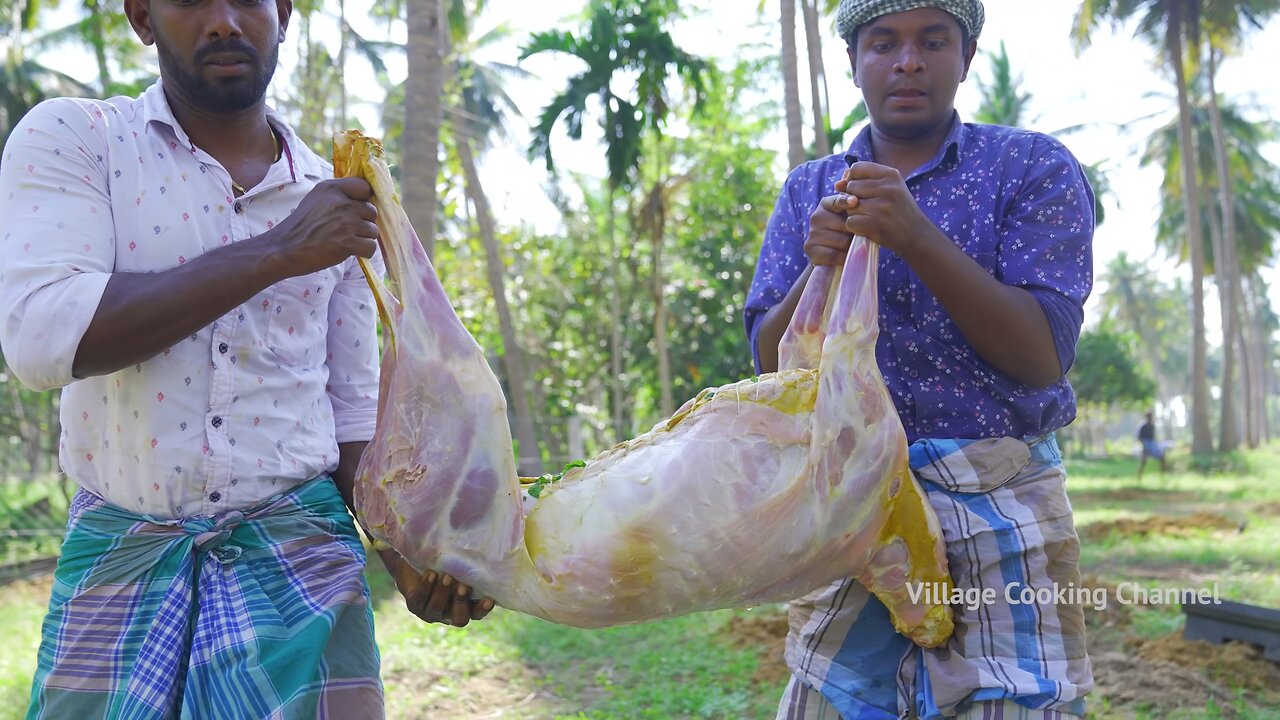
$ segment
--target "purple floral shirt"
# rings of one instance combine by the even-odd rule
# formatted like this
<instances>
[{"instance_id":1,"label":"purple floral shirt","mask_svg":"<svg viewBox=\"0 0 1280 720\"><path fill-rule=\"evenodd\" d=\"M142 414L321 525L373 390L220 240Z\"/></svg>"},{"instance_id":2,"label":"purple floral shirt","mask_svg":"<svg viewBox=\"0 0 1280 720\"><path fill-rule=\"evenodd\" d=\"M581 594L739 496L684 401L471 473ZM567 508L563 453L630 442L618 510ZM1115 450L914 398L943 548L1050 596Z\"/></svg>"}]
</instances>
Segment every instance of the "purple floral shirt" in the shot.
<instances>
[{"instance_id":1,"label":"purple floral shirt","mask_svg":"<svg viewBox=\"0 0 1280 720\"><path fill-rule=\"evenodd\" d=\"M909 188L928 219L1001 282L1030 291L1045 311L1064 373L1074 362L1085 302L1092 288L1092 239L1094 228L1094 197L1078 161L1058 140L1040 133L1001 126L961 123L957 117L937 156L906 179ZM900 257L887 250L880 255L880 334L876 350L877 360L910 442L920 438L1032 437L1064 427L1076 417L1075 395L1065 376L1049 388L1032 388L1011 378L982 360L938 301ZM744 313L746 328L758 370L757 333L766 310L780 302L809 263L803 251L810 215L852 161L873 160L869 128L858 135L846 156L833 155L798 166L788 177L769 222Z\"/></svg>"}]
</instances>

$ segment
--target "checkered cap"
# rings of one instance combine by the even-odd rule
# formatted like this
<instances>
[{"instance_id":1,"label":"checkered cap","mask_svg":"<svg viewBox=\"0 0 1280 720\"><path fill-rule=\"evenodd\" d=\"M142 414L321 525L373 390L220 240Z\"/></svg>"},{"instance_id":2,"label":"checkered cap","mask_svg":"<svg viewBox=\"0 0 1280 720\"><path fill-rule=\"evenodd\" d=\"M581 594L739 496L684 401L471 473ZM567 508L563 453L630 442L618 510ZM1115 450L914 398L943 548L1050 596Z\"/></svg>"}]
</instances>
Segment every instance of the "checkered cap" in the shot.
<instances>
[{"instance_id":1,"label":"checkered cap","mask_svg":"<svg viewBox=\"0 0 1280 720\"><path fill-rule=\"evenodd\" d=\"M842 0L836 13L836 26L838 34L850 45L859 26L884 15L922 8L935 8L947 12L955 17L971 38L976 38L980 35L985 19L984 7L981 0Z\"/></svg>"}]
</instances>

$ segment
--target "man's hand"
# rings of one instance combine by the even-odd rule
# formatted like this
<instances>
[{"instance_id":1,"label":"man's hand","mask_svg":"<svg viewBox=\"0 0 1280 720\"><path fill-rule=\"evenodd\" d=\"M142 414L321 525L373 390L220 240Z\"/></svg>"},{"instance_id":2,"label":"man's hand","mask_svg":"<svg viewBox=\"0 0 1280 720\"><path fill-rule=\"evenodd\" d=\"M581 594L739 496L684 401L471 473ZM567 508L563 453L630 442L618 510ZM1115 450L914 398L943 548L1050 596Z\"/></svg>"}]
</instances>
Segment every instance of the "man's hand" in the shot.
<instances>
[{"instance_id":1,"label":"man's hand","mask_svg":"<svg viewBox=\"0 0 1280 720\"><path fill-rule=\"evenodd\" d=\"M372 257L377 248L378 231L376 223L377 211L372 202L372 190L366 179L353 177L327 180L317 184L302 200L295 211L270 232L278 249L279 273L282 277L306 275L335 265L354 255L366 258Z\"/></svg>"},{"instance_id":2,"label":"man's hand","mask_svg":"<svg viewBox=\"0 0 1280 720\"><path fill-rule=\"evenodd\" d=\"M471 598L471 588L454 580L450 575L431 572L421 576L395 550L381 550L379 554L405 600L408 610L426 622L449 624L458 627L464 627L472 620L481 620L494 608L494 602L489 598L477 599Z\"/></svg>"},{"instance_id":3,"label":"man's hand","mask_svg":"<svg viewBox=\"0 0 1280 720\"><path fill-rule=\"evenodd\" d=\"M942 234L923 213L897 169L869 162L853 163L836 184L837 195L831 205L847 210L847 218L843 228L850 234L861 235L909 260L921 244L938 238Z\"/></svg>"},{"instance_id":4,"label":"man's hand","mask_svg":"<svg viewBox=\"0 0 1280 720\"><path fill-rule=\"evenodd\" d=\"M847 228L848 217L847 210L857 203L856 198L843 194L822 197L818 207L811 213L809 231L803 248L812 265L842 265L854 235Z\"/></svg>"}]
</instances>

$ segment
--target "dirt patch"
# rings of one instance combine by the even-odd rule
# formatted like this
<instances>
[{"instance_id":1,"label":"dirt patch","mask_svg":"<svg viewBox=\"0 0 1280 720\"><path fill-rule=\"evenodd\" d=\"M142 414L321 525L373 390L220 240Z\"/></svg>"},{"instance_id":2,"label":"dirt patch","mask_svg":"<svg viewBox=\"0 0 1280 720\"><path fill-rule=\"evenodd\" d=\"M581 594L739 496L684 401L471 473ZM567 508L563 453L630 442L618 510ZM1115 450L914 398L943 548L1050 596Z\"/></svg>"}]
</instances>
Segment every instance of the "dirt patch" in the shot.
<instances>
[{"instance_id":1,"label":"dirt patch","mask_svg":"<svg viewBox=\"0 0 1280 720\"><path fill-rule=\"evenodd\" d=\"M1128 536L1167 535L1187 535L1207 530L1214 531L1243 531L1244 524L1215 513L1201 511L1185 516L1166 516L1156 515L1141 519L1125 518L1111 521L1092 523L1081 528L1080 536L1088 541L1101 541L1113 534Z\"/></svg>"},{"instance_id":2,"label":"dirt patch","mask_svg":"<svg viewBox=\"0 0 1280 720\"><path fill-rule=\"evenodd\" d=\"M503 664L490 667L478 673L466 675L438 672L397 671L384 676L388 699L387 716L396 720L415 720L442 717L476 720L501 718L505 720L545 718L576 711L550 692L536 687L537 683L528 669L518 664Z\"/></svg>"},{"instance_id":3,"label":"dirt patch","mask_svg":"<svg viewBox=\"0 0 1280 720\"><path fill-rule=\"evenodd\" d=\"M1132 621L1132 606L1114 601L1118 591L1118 585L1090 576L1084 576L1080 586L1091 591L1104 590L1108 600L1101 609L1089 604L1084 609L1088 647L1091 654L1108 650L1118 650L1122 648Z\"/></svg>"},{"instance_id":4,"label":"dirt patch","mask_svg":"<svg viewBox=\"0 0 1280 720\"><path fill-rule=\"evenodd\" d=\"M787 614L783 611L758 611L751 614L733 617L727 626L726 631L731 643L738 647L753 648L759 651L759 663L756 671L753 675L753 680L762 684L781 684L788 680L791 674L785 663L784 656L785 639L788 631Z\"/></svg>"},{"instance_id":5,"label":"dirt patch","mask_svg":"<svg viewBox=\"0 0 1280 720\"><path fill-rule=\"evenodd\" d=\"M1280 501L1272 501L1252 507L1251 511L1259 515L1271 517L1280 516Z\"/></svg>"},{"instance_id":6,"label":"dirt patch","mask_svg":"<svg viewBox=\"0 0 1280 720\"><path fill-rule=\"evenodd\" d=\"M1239 643L1216 645L1201 641L1184 641L1180 633L1146 640L1126 635L1120 627L1104 632L1087 615L1089 634L1088 638L1095 685L1092 702L1110 708L1112 716L1127 717L1134 713L1144 712L1154 717L1162 717L1178 709L1205 710L1211 701L1220 709L1222 718L1235 718L1237 703L1256 710L1280 706L1280 666L1264 659L1258 649Z\"/></svg>"},{"instance_id":7,"label":"dirt patch","mask_svg":"<svg viewBox=\"0 0 1280 720\"><path fill-rule=\"evenodd\" d=\"M1259 649L1245 643L1231 642L1219 645L1201 641L1188 641L1176 635L1171 635L1151 640L1136 641L1134 645L1139 656L1152 661L1167 662L1185 667L1203 670L1213 680L1243 689L1262 694L1271 693L1274 700L1280 702L1280 666L1265 659Z\"/></svg>"},{"instance_id":8,"label":"dirt patch","mask_svg":"<svg viewBox=\"0 0 1280 720\"><path fill-rule=\"evenodd\" d=\"M1100 704L1103 698L1113 714L1123 717L1128 712L1145 711L1158 718L1177 709L1205 709L1211 699L1220 706L1231 706L1235 695L1207 681L1197 672L1172 663L1153 661L1120 651L1090 653L1096 687L1088 699ZM1235 717L1234 712L1224 712L1224 717Z\"/></svg>"},{"instance_id":9,"label":"dirt patch","mask_svg":"<svg viewBox=\"0 0 1280 720\"><path fill-rule=\"evenodd\" d=\"M45 608L49 601L53 579L52 575L46 575L35 579L25 580L16 580L5 585L0 592L5 604L34 604Z\"/></svg>"},{"instance_id":10,"label":"dirt patch","mask_svg":"<svg viewBox=\"0 0 1280 720\"><path fill-rule=\"evenodd\" d=\"M1257 648L1237 643L1220 645L1182 640L1180 633L1153 640L1142 640L1132 636L1132 606L1110 601L1104 609L1085 608L1088 644L1096 686L1089 698L1093 708L1109 707L1108 717L1132 717L1144 713L1151 717L1164 717L1178 710L1203 711L1212 702L1220 709L1223 720L1237 719L1237 702L1257 710L1280 706L1280 666L1263 659ZM733 617L724 630L732 644L760 650L760 666L753 678L756 682L779 684L790 676L782 656L788 621L784 612L761 612ZM1106 589L1109 597L1115 599L1117 586L1088 575L1082 579L1081 587Z\"/></svg>"}]
</instances>

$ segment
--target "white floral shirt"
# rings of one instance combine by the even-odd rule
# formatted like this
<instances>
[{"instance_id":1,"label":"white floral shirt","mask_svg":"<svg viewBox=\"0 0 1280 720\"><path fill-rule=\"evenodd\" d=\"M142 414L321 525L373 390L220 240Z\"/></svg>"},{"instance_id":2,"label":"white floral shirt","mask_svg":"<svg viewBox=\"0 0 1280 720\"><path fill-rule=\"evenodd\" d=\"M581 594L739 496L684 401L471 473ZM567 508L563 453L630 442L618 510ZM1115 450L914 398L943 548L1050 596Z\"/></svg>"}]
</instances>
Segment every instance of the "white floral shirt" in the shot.
<instances>
[{"instance_id":1,"label":"white floral shirt","mask_svg":"<svg viewBox=\"0 0 1280 720\"><path fill-rule=\"evenodd\" d=\"M44 102L22 118L0 154L0 343L11 372L34 390L62 387L60 461L69 478L122 508L162 518L190 517L246 508L336 467L339 443L371 439L375 423L378 388L375 312L370 291L354 259L314 274L281 281L150 360L106 376L74 379L72 362L112 272L162 272L217 247L261 234L286 218L316 183L332 174L331 167L304 146L275 114L268 115L284 140L283 153L259 185L234 199L227 170L192 142L175 120L159 81L136 99L119 97L104 101L62 98Z\"/></svg>"}]
</instances>

